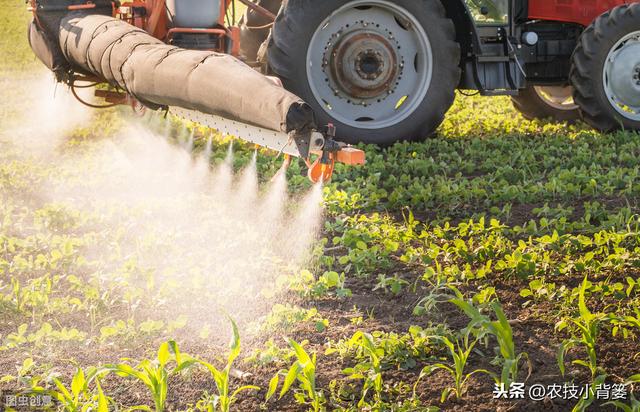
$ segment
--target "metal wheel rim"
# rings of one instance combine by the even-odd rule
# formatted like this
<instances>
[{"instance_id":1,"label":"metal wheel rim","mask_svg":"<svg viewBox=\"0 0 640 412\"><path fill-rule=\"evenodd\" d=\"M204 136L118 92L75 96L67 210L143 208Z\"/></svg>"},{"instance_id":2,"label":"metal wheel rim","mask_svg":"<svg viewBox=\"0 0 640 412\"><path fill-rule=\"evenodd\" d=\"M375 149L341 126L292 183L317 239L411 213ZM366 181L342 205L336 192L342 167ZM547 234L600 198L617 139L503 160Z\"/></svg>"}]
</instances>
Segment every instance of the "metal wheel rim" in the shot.
<instances>
[{"instance_id":1,"label":"metal wheel rim","mask_svg":"<svg viewBox=\"0 0 640 412\"><path fill-rule=\"evenodd\" d=\"M362 129L379 129L394 126L414 113L428 92L433 73L433 54L428 35L415 17L403 7L386 0L355 0L339 8L323 21L312 37L307 54L307 76L310 88L317 101L330 116L346 125ZM384 92L372 97L353 96L341 89L341 85L333 68L334 52L340 48L340 40L365 32L376 38L385 36L397 57L397 73L394 81Z\"/></svg>"},{"instance_id":2,"label":"metal wheel rim","mask_svg":"<svg viewBox=\"0 0 640 412\"><path fill-rule=\"evenodd\" d=\"M625 36L616 43L610 51L605 61L603 72L603 84L606 95L613 107L623 116L628 119L635 121L640 121L640 31L635 31Z\"/></svg>"},{"instance_id":3,"label":"metal wheel rim","mask_svg":"<svg viewBox=\"0 0 640 412\"><path fill-rule=\"evenodd\" d=\"M573 88L569 86L562 87L558 86L534 86L534 89L537 95L549 106L555 109L565 111L577 110L578 106L573 99Z\"/></svg>"}]
</instances>

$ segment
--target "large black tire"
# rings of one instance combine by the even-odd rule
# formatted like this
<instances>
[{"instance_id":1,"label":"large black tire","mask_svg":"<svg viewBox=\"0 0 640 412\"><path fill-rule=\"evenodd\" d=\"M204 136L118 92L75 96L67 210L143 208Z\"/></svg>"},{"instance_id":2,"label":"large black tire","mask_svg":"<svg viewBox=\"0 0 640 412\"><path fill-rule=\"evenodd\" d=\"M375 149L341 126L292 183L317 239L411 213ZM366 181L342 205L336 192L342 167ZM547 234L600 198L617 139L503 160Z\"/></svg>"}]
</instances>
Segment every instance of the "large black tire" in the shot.
<instances>
[{"instance_id":1,"label":"large black tire","mask_svg":"<svg viewBox=\"0 0 640 412\"><path fill-rule=\"evenodd\" d=\"M313 35L321 24L335 11L353 1L350 0L284 0L282 8L273 28L268 48L268 60L271 70L281 78L285 87L302 98L312 106L317 117L318 124L332 123L336 126L338 139L351 143L370 143L386 146L401 140L422 140L432 135L443 120L446 113L454 101L455 91L460 79L460 46L455 40L456 36L455 28L451 20L446 17L444 8L439 0L394 0L393 3L405 9L417 20L428 37L431 48L433 62L432 77L424 98L412 106L416 108L406 118L391 126L382 128L364 128L346 124L335 119L315 97L307 77L307 55Z\"/></svg>"},{"instance_id":2,"label":"large black tire","mask_svg":"<svg viewBox=\"0 0 640 412\"><path fill-rule=\"evenodd\" d=\"M525 89L519 91L519 96L512 96L512 102L515 108L528 120L545 119L552 119L559 122L567 122L572 123L580 119L580 111L576 104L555 105L551 102L543 97L539 91L535 86L530 86Z\"/></svg>"},{"instance_id":3,"label":"large black tire","mask_svg":"<svg viewBox=\"0 0 640 412\"><path fill-rule=\"evenodd\" d=\"M640 3L619 6L601 15L584 31L572 58L572 68L570 74L570 80L574 88L574 100L579 105L583 119L593 127L604 132L609 132L622 129L631 130L640 130L640 122L623 115L610 100L607 94L604 77L605 64L609 54L619 41L631 33L640 32ZM636 79L632 80L632 73L629 71L629 88L640 94L640 80ZM640 67L640 60L636 60L638 69Z\"/></svg>"}]
</instances>

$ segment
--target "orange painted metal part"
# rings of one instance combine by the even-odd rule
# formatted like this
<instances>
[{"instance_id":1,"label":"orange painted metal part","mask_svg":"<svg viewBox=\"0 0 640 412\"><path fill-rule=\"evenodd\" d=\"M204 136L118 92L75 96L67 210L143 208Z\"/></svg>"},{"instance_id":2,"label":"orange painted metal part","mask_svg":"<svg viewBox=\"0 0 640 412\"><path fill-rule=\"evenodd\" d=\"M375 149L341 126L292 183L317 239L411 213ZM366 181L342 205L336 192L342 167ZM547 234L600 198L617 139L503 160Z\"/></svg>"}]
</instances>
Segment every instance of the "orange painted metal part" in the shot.
<instances>
[{"instance_id":1,"label":"orange painted metal part","mask_svg":"<svg viewBox=\"0 0 640 412\"><path fill-rule=\"evenodd\" d=\"M92 3L89 2L85 4L73 5L68 6L67 9L71 11L79 10L83 10L92 9L96 7L96 5Z\"/></svg>"},{"instance_id":2,"label":"orange painted metal part","mask_svg":"<svg viewBox=\"0 0 640 412\"><path fill-rule=\"evenodd\" d=\"M147 3L140 1L133 1L131 2L125 2L121 3L119 8L115 10L114 17L118 17L123 20L136 27L146 30L148 17L147 15L141 16L135 15L134 9L142 9L147 10ZM130 11L126 14L125 11Z\"/></svg>"},{"instance_id":3,"label":"orange painted metal part","mask_svg":"<svg viewBox=\"0 0 640 412\"><path fill-rule=\"evenodd\" d=\"M333 173L335 165L335 156L332 152L329 155L329 161L325 163L322 161L322 157L318 157L309 167L307 175L310 180L314 183L327 182L331 180Z\"/></svg>"},{"instance_id":4,"label":"orange painted metal part","mask_svg":"<svg viewBox=\"0 0 640 412\"><path fill-rule=\"evenodd\" d=\"M327 182L331 180L336 163L340 163L351 166L362 165L366 164L365 153L363 150L348 146L345 146L334 152L327 153L328 158L323 163L323 157L322 153L315 153L319 155L313 163L309 160L306 161L308 168L308 177L313 183L323 182Z\"/></svg>"},{"instance_id":5,"label":"orange painted metal part","mask_svg":"<svg viewBox=\"0 0 640 412\"><path fill-rule=\"evenodd\" d=\"M366 162L365 155L365 151L351 147L345 147L336 153L336 162L341 163L348 165L364 165Z\"/></svg>"}]
</instances>

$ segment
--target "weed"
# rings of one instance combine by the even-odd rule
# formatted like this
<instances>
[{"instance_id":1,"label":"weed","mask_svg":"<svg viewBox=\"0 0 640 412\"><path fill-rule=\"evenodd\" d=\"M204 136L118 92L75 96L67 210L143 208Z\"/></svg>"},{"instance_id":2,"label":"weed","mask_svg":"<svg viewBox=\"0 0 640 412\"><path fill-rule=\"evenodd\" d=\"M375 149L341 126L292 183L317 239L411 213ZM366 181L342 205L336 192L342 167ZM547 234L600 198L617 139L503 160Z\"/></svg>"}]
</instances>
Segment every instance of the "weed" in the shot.
<instances>
[{"instance_id":1,"label":"weed","mask_svg":"<svg viewBox=\"0 0 640 412\"><path fill-rule=\"evenodd\" d=\"M407 281L402 279L396 274L392 277L388 277L381 273L378 277L378 282L373 289L373 291L382 290L386 293L390 291L393 295L399 295L402 291L405 286L410 285Z\"/></svg>"}]
</instances>

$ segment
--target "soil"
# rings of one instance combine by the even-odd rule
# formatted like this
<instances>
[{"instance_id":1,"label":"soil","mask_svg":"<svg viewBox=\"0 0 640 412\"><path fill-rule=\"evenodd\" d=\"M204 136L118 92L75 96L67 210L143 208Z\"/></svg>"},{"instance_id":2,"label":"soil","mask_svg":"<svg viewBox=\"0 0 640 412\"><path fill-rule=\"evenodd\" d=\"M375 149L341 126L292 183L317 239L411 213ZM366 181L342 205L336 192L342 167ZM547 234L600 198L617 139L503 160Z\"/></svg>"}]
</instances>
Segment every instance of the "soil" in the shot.
<instances>
[{"instance_id":1,"label":"soil","mask_svg":"<svg viewBox=\"0 0 640 412\"><path fill-rule=\"evenodd\" d=\"M308 340L307 351L318 353L318 385L327 389L332 380L357 386L357 382L349 382L341 371L350 364L334 355L324 355L327 342L340 340L360 330L376 330L403 334L413 325L425 327L444 321L452 330L467 326L468 318L450 303L443 303L428 315L414 316L413 308L426 291L406 288L397 296L373 290L377 282L377 273L365 278L348 278L346 286L353 292L350 299L327 298L294 302L305 307L316 307L322 316L328 318L330 326L319 334L312 325L304 324L296 330L264 336L243 336L244 354L248 354L247 348L260 347L270 336L283 346L282 336L289 335L299 341ZM517 350L528 353L531 368L530 375L526 365L521 366L521 380L526 383L547 385L571 383L584 386L591 378L579 368L567 368L572 372L565 377L560 376L556 358L556 350L563 336L553 330L556 320L551 314L558 313L551 302L543 301L527 305L519 293L528 283L517 279L482 279L482 285L493 286L511 321ZM450 398L443 403L439 402L442 389L453 384L451 377L441 370L419 381L416 394L425 405L437 406L446 411L569 411L576 402L558 399L539 401L493 399L493 379L478 373L469 380L467 392L461 400ZM151 340L142 337L110 346L62 345L51 350L30 353L38 365L52 365L60 375L67 378L73 375L76 365L94 365L114 363L123 358L140 359L144 357L153 358L162 339ZM615 371L612 382L620 382L640 369L640 346L636 340L617 340L603 334L598 343L599 364L608 371ZM199 368L190 370L186 377L172 378L169 385L168 410L177 411L195 405L205 391L214 392L213 380L206 370ZM219 354L226 354L229 335L228 324L222 324L212 332L210 344L204 344L194 335L181 337L180 345L182 353L192 353L221 367L225 365ZM124 406L152 405L147 389L141 384L111 375L103 383L104 390ZM258 392L242 392L234 409L244 411L272 410L277 411L301 411L306 409L295 403L291 395L264 405L265 389ZM242 370L242 377L233 379L232 386L255 385L265 388L279 367L261 367L237 362L236 367ZM412 386L426 362L419 362L409 370L390 369L384 372L384 383L390 387L403 382ZM473 355L468 366L469 371L479 368L497 369L489 363L494 355L484 350L484 356ZM5 314L6 323L0 325L0 335L4 337L16 330L18 324L30 321L17 314L11 318ZM397 275L412 285L421 274L396 264L386 275ZM15 374L17 365L0 361L0 375ZM583 355L580 351L571 351L566 360L567 364ZM88 319L78 317L73 323L88 329ZM351 321L358 312L364 321L358 325ZM568 286L575 287L580 280L564 279ZM606 411L615 409L597 405L591 410ZM15 385L0 384L0 389L13 390ZM462 289L475 289L477 285L471 283ZM627 274L611 274L623 279ZM608 302L589 302L597 306Z\"/></svg>"}]
</instances>

